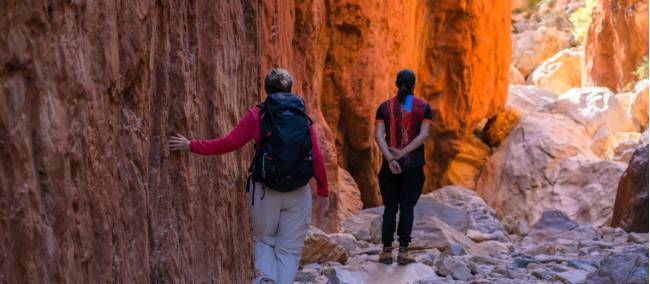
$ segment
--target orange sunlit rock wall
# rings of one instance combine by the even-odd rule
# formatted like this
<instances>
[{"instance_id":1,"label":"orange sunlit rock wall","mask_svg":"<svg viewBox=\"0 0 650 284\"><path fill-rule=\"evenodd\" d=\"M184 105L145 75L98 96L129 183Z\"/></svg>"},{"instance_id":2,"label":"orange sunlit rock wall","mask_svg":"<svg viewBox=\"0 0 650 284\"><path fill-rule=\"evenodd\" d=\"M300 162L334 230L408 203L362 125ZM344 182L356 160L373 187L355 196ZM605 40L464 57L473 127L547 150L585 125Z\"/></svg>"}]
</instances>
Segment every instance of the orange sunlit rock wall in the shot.
<instances>
[{"instance_id":1,"label":"orange sunlit rock wall","mask_svg":"<svg viewBox=\"0 0 650 284\"><path fill-rule=\"evenodd\" d=\"M509 66L511 59L511 1L475 1L467 0L463 1L445 0L443 1L427 1L423 9L425 19L420 41L424 44L423 55L419 57L418 80L419 84L418 93L429 101L434 111L434 121L433 142L427 145L428 158L426 191L431 191L440 186L439 178L445 170L449 162L462 148L464 138L471 134L475 127L481 120L494 116L502 110L507 96Z\"/></svg>"},{"instance_id":2,"label":"orange sunlit rock wall","mask_svg":"<svg viewBox=\"0 0 650 284\"><path fill-rule=\"evenodd\" d=\"M327 150L330 175L341 171L335 170L340 166L352 175L358 186L365 207L381 205L376 175L382 158L374 142L374 112L382 101L395 94L394 77L401 68L415 69L419 77L416 95L426 98L434 108L436 126L432 140L427 147L427 191L432 190L440 185L439 180L448 163L458 152L464 139L482 119L496 115L503 107L507 93L508 69L510 58L510 22L511 10L509 1L387 1L340 1L300 1L288 4L284 1L264 1L263 40L262 54L264 71L273 66L286 66L297 78L297 91L306 98L317 124L322 131L321 142ZM341 184L344 193L356 187ZM335 175L331 180L337 183Z\"/></svg>"}]
</instances>

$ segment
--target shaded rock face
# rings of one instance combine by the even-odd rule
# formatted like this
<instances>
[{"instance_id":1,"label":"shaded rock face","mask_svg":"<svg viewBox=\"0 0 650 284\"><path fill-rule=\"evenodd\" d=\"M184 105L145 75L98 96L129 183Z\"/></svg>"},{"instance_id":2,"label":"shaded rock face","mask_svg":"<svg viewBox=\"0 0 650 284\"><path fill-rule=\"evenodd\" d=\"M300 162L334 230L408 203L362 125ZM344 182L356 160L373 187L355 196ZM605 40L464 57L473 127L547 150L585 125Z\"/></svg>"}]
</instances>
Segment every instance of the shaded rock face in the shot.
<instances>
[{"instance_id":1,"label":"shaded rock face","mask_svg":"<svg viewBox=\"0 0 650 284\"><path fill-rule=\"evenodd\" d=\"M604 86L609 88L613 91L622 91L629 84L637 80L633 73L642 62L644 56L648 55L648 0L598 0L592 15L592 22L589 29L585 45L585 54L583 70L583 86Z\"/></svg>"},{"instance_id":2,"label":"shaded rock face","mask_svg":"<svg viewBox=\"0 0 650 284\"><path fill-rule=\"evenodd\" d=\"M628 167L619 184L613 211L612 226L621 227L627 231L634 232L648 232L648 144L638 148L634 153Z\"/></svg>"},{"instance_id":3,"label":"shaded rock face","mask_svg":"<svg viewBox=\"0 0 650 284\"><path fill-rule=\"evenodd\" d=\"M0 282L59 282L82 283L122 282L198 282L243 283L252 278L251 238L242 180L251 151L244 151L217 158L208 158L168 152L166 141L171 134L178 132L197 138L219 136L227 132L258 95L256 25L252 20L256 12L252 4L246 1L228 1L216 6L210 1L113 1L65 3L10 1L0 22L0 119L2 168L0 180Z\"/></svg>"}]
</instances>

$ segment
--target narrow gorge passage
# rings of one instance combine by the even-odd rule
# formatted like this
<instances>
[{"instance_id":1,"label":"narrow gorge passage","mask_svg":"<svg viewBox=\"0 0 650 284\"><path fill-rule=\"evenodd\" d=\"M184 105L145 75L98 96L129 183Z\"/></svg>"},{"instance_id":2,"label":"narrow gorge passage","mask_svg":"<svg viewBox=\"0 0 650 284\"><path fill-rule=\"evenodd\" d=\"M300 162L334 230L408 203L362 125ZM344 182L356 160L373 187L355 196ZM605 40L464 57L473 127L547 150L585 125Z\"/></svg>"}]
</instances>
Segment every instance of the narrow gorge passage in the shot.
<instances>
[{"instance_id":1,"label":"narrow gorge passage","mask_svg":"<svg viewBox=\"0 0 650 284\"><path fill-rule=\"evenodd\" d=\"M0 6L5 16L0 21L0 234L0 283L79 283L132 282L247 283L255 274L245 177L254 147L214 158L169 152L167 141L171 134L182 133L196 140L225 136L249 108L264 99L264 75L273 67L287 68L294 78L294 92L303 97L324 155L331 195L325 216L315 204L297 283L490 283L619 281L612 271L628 271L627 278L647 282L647 269L615 263L648 263L647 183L648 104L648 0L438 0L434 1L332 0L232 0L34 1L6 0ZM416 211L417 263L389 275L398 268L377 265L382 204L377 175L383 157L374 141L375 111L380 103L396 94L395 74L406 67L418 74L415 94L433 106L433 133L424 146L426 158L424 196Z\"/></svg>"}]
</instances>

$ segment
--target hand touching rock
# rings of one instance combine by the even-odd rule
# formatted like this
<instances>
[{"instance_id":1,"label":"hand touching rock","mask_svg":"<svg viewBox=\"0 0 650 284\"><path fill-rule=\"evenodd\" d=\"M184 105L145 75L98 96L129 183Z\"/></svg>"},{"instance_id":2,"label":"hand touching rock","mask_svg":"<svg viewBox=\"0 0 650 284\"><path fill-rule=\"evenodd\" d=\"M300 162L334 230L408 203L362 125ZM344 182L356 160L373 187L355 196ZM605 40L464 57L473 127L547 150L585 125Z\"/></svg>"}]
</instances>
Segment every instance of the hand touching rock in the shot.
<instances>
[{"instance_id":1,"label":"hand touching rock","mask_svg":"<svg viewBox=\"0 0 650 284\"><path fill-rule=\"evenodd\" d=\"M175 151L182 151L187 150L189 149L190 141L186 138L180 134L176 134L176 135L170 137L169 144L169 146L170 150Z\"/></svg>"}]
</instances>

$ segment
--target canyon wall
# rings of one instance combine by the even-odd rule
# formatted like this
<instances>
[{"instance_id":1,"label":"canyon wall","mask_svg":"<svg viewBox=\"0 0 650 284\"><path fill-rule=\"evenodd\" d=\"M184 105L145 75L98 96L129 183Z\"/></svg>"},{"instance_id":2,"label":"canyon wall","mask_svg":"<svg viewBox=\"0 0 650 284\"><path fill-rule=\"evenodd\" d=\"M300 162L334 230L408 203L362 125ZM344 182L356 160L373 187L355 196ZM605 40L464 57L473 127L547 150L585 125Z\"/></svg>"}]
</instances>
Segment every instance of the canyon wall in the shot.
<instances>
[{"instance_id":1,"label":"canyon wall","mask_svg":"<svg viewBox=\"0 0 650 284\"><path fill-rule=\"evenodd\" d=\"M420 41L424 46L423 55L419 60L417 94L427 99L430 103L434 112L432 143L427 143L427 180L424 191L431 191L447 184L442 183L440 178L448 169L449 162L453 160L466 145L472 143L470 136L479 122L486 118L491 118L503 111L508 92L509 76L509 67L511 59L511 1L462 1L447 0L443 1L427 1L423 10L425 19Z\"/></svg>"},{"instance_id":2,"label":"canyon wall","mask_svg":"<svg viewBox=\"0 0 650 284\"><path fill-rule=\"evenodd\" d=\"M381 202L376 176L382 157L374 141L374 118L376 109L382 101L394 96L396 89L394 82L397 71L407 68L416 71L418 78L416 95L428 99L434 110L435 127L432 141L427 144L427 192L441 186L440 179L450 162L459 152L475 125L501 111L507 95L508 76L510 57L510 1L414 1L408 2L367 0L361 1L338 0L333 1L300 1L293 3L282 1L264 1L262 28L262 71L274 66L286 67L296 78L295 91L305 97L317 126L321 132L321 144L325 148L331 180L341 193L351 191L357 187L339 181L338 173L351 174L358 186L364 207L379 206ZM347 207L335 199L335 206Z\"/></svg>"},{"instance_id":3,"label":"canyon wall","mask_svg":"<svg viewBox=\"0 0 650 284\"><path fill-rule=\"evenodd\" d=\"M255 12L256 4L245 1L186 1L142 1L29 1L3 1L0 7L4 16L0 22L0 136L0 273L1 283L211 282L222 283L244 283L253 277L251 239L243 181L251 150L210 158L168 152L166 139L175 132L192 137L210 137L222 135L233 126L248 106L257 101L259 86Z\"/></svg>"},{"instance_id":4,"label":"canyon wall","mask_svg":"<svg viewBox=\"0 0 650 284\"><path fill-rule=\"evenodd\" d=\"M0 231L5 232L0 238L0 282L60 282L197 282L242 283L253 277L251 239L243 183L252 147L216 158L168 152L167 138L177 132L192 138L216 138L228 132L248 108L264 98L261 80L270 67L285 67L295 76L294 91L304 97L325 154L331 191L330 208L326 215L314 214L314 224L328 231L336 231L342 219L363 207L381 205L376 176L382 158L373 140L375 111L379 104L395 94L394 78L399 69L410 68L418 74L416 95L428 99L434 110L434 137L427 145L427 192L437 188L449 162L454 159L477 123L498 113L505 102L510 56L510 1L468 0L389 2L374 0L291 1L271 0L247 1L154 1L138 0L54 4L44 1L27 4L17 0L0 4L6 15L0 23L0 130L8 135L0 136L2 163L0 170Z\"/></svg>"},{"instance_id":5,"label":"canyon wall","mask_svg":"<svg viewBox=\"0 0 650 284\"><path fill-rule=\"evenodd\" d=\"M627 89L642 78L637 78L634 73L644 61L647 67L648 41L648 0L598 0L592 15L592 22L589 29L585 45L585 54L583 70L583 86L605 86L616 92L621 92Z\"/></svg>"}]
</instances>

